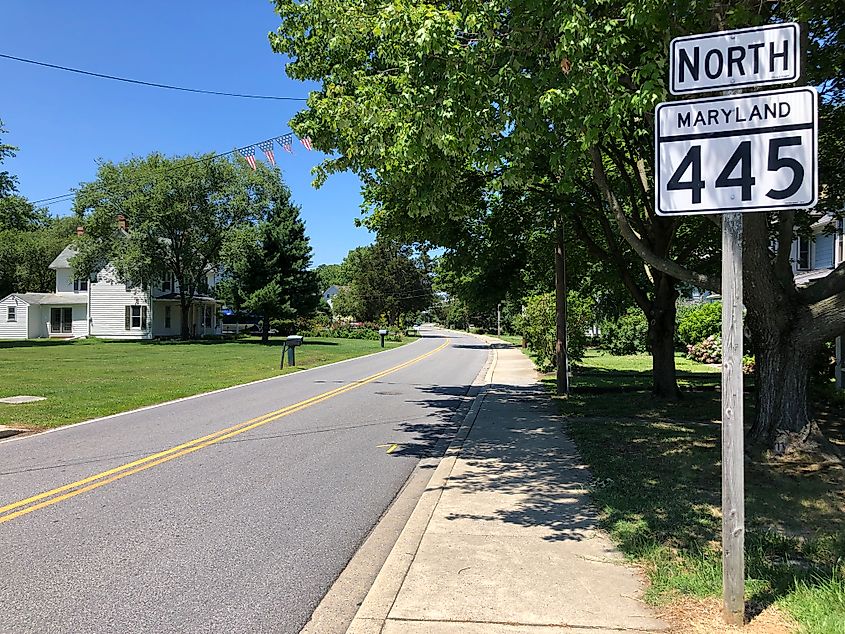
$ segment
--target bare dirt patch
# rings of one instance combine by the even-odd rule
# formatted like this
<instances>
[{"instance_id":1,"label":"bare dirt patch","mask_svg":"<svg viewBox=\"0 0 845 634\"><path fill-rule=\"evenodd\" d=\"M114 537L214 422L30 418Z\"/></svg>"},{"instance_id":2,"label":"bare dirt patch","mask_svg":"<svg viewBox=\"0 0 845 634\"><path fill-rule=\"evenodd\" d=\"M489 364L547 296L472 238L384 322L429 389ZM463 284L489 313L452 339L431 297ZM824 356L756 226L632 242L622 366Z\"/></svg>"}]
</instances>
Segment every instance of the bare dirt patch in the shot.
<instances>
[{"instance_id":1,"label":"bare dirt patch","mask_svg":"<svg viewBox=\"0 0 845 634\"><path fill-rule=\"evenodd\" d=\"M674 601L660 610L660 616L670 624L671 632L679 634L794 634L797 630L797 625L793 620L775 605L763 606L749 604L746 609L747 624L742 628L725 625L721 612L721 600L714 598L703 599L679 595Z\"/></svg>"}]
</instances>

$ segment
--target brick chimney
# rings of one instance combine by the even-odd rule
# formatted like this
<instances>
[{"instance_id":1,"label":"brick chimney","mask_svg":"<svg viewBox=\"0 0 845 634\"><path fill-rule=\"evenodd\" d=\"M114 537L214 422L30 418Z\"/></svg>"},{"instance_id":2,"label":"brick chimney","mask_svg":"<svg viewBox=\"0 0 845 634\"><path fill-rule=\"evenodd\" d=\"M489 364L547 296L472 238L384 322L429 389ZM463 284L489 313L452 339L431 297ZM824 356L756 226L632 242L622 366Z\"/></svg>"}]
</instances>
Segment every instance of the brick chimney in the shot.
<instances>
[{"instance_id":1,"label":"brick chimney","mask_svg":"<svg viewBox=\"0 0 845 634\"><path fill-rule=\"evenodd\" d=\"M125 232L127 231L127 222L126 218L124 214L120 214L117 216L117 220L119 229Z\"/></svg>"},{"instance_id":2,"label":"brick chimney","mask_svg":"<svg viewBox=\"0 0 845 634\"><path fill-rule=\"evenodd\" d=\"M82 236L84 233L84 227L82 226L77 226L76 231L76 235L78 236Z\"/></svg>"}]
</instances>

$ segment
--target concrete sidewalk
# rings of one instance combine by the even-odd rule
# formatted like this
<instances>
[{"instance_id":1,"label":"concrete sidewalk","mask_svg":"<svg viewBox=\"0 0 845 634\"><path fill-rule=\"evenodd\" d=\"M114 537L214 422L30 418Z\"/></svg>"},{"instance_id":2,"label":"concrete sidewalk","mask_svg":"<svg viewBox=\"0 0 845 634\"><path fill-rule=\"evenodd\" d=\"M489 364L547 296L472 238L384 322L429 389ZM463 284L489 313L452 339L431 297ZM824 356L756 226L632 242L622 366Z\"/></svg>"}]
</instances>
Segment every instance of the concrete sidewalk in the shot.
<instances>
[{"instance_id":1,"label":"concrete sidewalk","mask_svg":"<svg viewBox=\"0 0 845 634\"><path fill-rule=\"evenodd\" d=\"M586 487L589 475L561 428L559 415L538 380L532 364L517 348L503 347L494 350L495 358L487 375L489 389L477 398L462 430L441 462L349 629L349 634L420 634L424 633L509 634L549 633L658 632L667 629L641 601L642 582L637 573L622 564L622 558L596 524L596 515L589 502Z\"/></svg>"}]
</instances>

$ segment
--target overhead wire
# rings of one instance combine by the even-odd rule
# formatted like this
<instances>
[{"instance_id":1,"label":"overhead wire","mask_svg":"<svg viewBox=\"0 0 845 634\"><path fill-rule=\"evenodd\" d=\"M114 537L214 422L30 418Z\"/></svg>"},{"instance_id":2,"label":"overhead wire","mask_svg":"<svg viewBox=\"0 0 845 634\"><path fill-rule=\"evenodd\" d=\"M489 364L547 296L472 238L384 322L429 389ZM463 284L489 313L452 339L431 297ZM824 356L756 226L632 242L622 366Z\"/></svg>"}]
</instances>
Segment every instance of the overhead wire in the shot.
<instances>
[{"instance_id":1,"label":"overhead wire","mask_svg":"<svg viewBox=\"0 0 845 634\"><path fill-rule=\"evenodd\" d=\"M0 52L0 58L26 63L73 73L105 79L150 87L193 93L240 98L262 100L301 101L307 101L306 97L294 97L270 95L262 95L242 93L235 93L204 89L200 89L141 80L117 76L64 66L15 56Z\"/></svg>"},{"instance_id":2,"label":"overhead wire","mask_svg":"<svg viewBox=\"0 0 845 634\"><path fill-rule=\"evenodd\" d=\"M159 174L164 174L168 172L186 168L201 162L208 161L238 153L242 150L253 147L257 147L259 144L277 140L279 137L293 133L287 132L258 142L245 145L226 152L217 153L199 158L189 162L161 169ZM77 192L74 190L70 190L63 194L30 201L34 205L39 205L48 207L62 202L66 202L75 197Z\"/></svg>"}]
</instances>

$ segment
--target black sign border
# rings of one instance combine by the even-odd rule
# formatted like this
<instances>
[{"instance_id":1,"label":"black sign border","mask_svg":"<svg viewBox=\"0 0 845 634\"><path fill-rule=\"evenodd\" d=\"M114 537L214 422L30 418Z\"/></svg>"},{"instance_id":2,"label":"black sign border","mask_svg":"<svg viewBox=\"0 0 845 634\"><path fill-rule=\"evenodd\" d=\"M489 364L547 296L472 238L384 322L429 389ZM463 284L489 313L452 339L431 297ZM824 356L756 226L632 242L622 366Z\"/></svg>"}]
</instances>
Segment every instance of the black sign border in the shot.
<instances>
[{"instance_id":1,"label":"black sign border","mask_svg":"<svg viewBox=\"0 0 845 634\"><path fill-rule=\"evenodd\" d=\"M655 152L654 169L654 209L657 216L668 217L694 215L715 215L736 212L752 212L775 211L787 209L807 209L816 206L819 194L818 175L818 92L812 87L805 86L764 92L746 93L741 95L710 97L659 103L655 108L654 141ZM659 113L661 108L689 104L699 104L748 98L754 98L796 92L811 92L813 100L812 142L813 196L812 202L749 207L718 208L705 210L683 211L663 211L660 207L660 184L659 147L661 142ZM779 132L761 128L753 130L744 130L734 136L743 136ZM674 142L671 138L664 138L664 142Z\"/></svg>"},{"instance_id":2,"label":"black sign border","mask_svg":"<svg viewBox=\"0 0 845 634\"><path fill-rule=\"evenodd\" d=\"M799 50L801 45L799 24L791 22L779 24L773 24L698 35L682 36L673 39L670 44L670 93L674 95L682 95L729 90L740 87L761 86L797 82L800 78L800 57ZM793 64L794 72L792 77L767 80L752 80L727 84L709 88L677 89L675 73L676 55L676 43L694 40L701 41L717 37L721 37L750 32L758 32L775 29L782 29L786 27L792 29L795 33L795 45Z\"/></svg>"}]
</instances>

